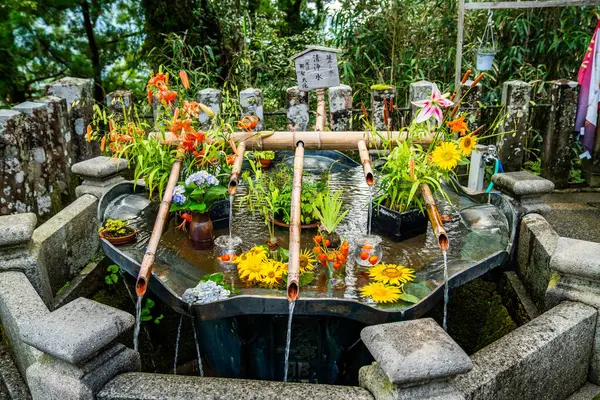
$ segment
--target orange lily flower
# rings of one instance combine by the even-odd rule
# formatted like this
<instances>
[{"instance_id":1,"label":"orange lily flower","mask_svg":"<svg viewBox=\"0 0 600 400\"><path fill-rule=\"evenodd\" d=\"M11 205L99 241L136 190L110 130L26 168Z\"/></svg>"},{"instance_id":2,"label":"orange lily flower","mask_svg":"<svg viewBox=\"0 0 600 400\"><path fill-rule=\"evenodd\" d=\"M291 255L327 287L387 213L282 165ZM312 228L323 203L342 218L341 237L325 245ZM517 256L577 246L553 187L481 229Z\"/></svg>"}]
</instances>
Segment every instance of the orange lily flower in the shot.
<instances>
[{"instance_id":1,"label":"orange lily flower","mask_svg":"<svg viewBox=\"0 0 600 400\"><path fill-rule=\"evenodd\" d=\"M179 73L181 81L183 85L186 90L190 88L189 80L186 71L182 70L181 69Z\"/></svg>"},{"instance_id":2,"label":"orange lily flower","mask_svg":"<svg viewBox=\"0 0 600 400\"><path fill-rule=\"evenodd\" d=\"M460 136L464 136L466 133L468 129L467 123L465 122L465 118L463 115L462 117L446 123L449 128L455 133L460 133Z\"/></svg>"}]
</instances>

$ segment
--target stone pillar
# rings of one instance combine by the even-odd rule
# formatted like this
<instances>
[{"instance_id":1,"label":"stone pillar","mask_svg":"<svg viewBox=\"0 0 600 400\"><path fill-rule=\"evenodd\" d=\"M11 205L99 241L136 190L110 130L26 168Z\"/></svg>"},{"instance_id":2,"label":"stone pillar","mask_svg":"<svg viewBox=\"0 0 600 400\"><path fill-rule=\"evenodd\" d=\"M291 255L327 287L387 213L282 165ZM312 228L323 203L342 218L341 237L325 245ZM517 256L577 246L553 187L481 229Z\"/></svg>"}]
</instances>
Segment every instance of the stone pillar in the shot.
<instances>
[{"instance_id":1,"label":"stone pillar","mask_svg":"<svg viewBox=\"0 0 600 400\"><path fill-rule=\"evenodd\" d=\"M207 88L199 91L197 95L197 101L205 105L211 109L216 116L220 114L221 109L222 105L222 94L220 90L211 88ZM201 126L205 129L209 127L211 118L205 113L202 110L199 115L199 119Z\"/></svg>"},{"instance_id":2,"label":"stone pillar","mask_svg":"<svg viewBox=\"0 0 600 400\"><path fill-rule=\"evenodd\" d=\"M473 367L470 358L450 336L430 317L416 320L370 326L361 330L361 339L374 358L376 362L369 366L362 367L359 372L359 384L370 391L376 400L401 399L430 399L435 398L451 400L465 398L449 381L452 377L469 372Z\"/></svg>"},{"instance_id":3,"label":"stone pillar","mask_svg":"<svg viewBox=\"0 0 600 400\"><path fill-rule=\"evenodd\" d=\"M590 187L600 187L600 125L597 125L596 134L592 151L591 159L584 158L582 161L582 175L586 182Z\"/></svg>"},{"instance_id":4,"label":"stone pillar","mask_svg":"<svg viewBox=\"0 0 600 400\"><path fill-rule=\"evenodd\" d=\"M483 87L481 83L478 83L475 87L471 88L473 81L469 80L461 85L461 104L463 108L469 108L474 110L468 110L468 115L466 119L470 131L476 130L481 125L481 110L480 106L482 101L483 91Z\"/></svg>"},{"instance_id":5,"label":"stone pillar","mask_svg":"<svg viewBox=\"0 0 600 400\"><path fill-rule=\"evenodd\" d=\"M93 400L104 384L117 375L125 372L138 371L140 367L140 358L139 353L114 341L132 328L135 322L134 317L123 311L83 298L79 298L52 312L26 324L21 331L21 337L24 342L45 353L41 359L27 369L27 382L34 400L51 399L64 399Z\"/></svg>"},{"instance_id":6,"label":"stone pillar","mask_svg":"<svg viewBox=\"0 0 600 400\"><path fill-rule=\"evenodd\" d=\"M113 119L118 120L123 120L125 114L128 120L131 120L131 112L133 108L134 102L133 95L132 91L126 90L116 90L106 95L106 104L109 110L109 114L113 114Z\"/></svg>"},{"instance_id":7,"label":"stone pillar","mask_svg":"<svg viewBox=\"0 0 600 400\"><path fill-rule=\"evenodd\" d=\"M506 81L503 87L502 104L505 108L506 114L503 123L500 127L500 133L504 133L499 145L499 153L505 172L520 171L522 167L524 156L524 147L526 140L529 115L529 105L531 98L531 87L527 82L517 81Z\"/></svg>"},{"instance_id":8,"label":"stone pillar","mask_svg":"<svg viewBox=\"0 0 600 400\"><path fill-rule=\"evenodd\" d=\"M299 90L297 86L286 89L286 95L288 110L287 109L288 129L291 131L306 131L309 120L309 97L308 92Z\"/></svg>"},{"instance_id":9,"label":"stone pillar","mask_svg":"<svg viewBox=\"0 0 600 400\"><path fill-rule=\"evenodd\" d=\"M250 116L256 116L260 119L258 123L254 130L255 131L259 131L263 129L263 121L264 117L263 110L263 106L262 89L249 88L240 92L241 117Z\"/></svg>"},{"instance_id":10,"label":"stone pillar","mask_svg":"<svg viewBox=\"0 0 600 400\"><path fill-rule=\"evenodd\" d=\"M14 106L13 110L25 114L25 127L24 131L27 137L29 152L27 178L30 183L35 201L33 209L41 218L48 217L62 208L60 195L61 191L57 182L57 171L60 166L55 164L53 148L54 138L49 119L49 104L28 101Z\"/></svg>"},{"instance_id":11,"label":"stone pillar","mask_svg":"<svg viewBox=\"0 0 600 400\"><path fill-rule=\"evenodd\" d=\"M425 80L420 81L411 83L409 91L409 98L412 118L414 118L416 114L420 108L412 104L413 101L426 100L430 98L432 94L433 88L433 83Z\"/></svg>"},{"instance_id":12,"label":"stone pillar","mask_svg":"<svg viewBox=\"0 0 600 400\"><path fill-rule=\"evenodd\" d=\"M78 198L84 194L90 194L99 198L111 188L115 185L124 181L122 174L127 168L127 160L103 156L99 156L92 159L75 164L72 168L72 172L83 179L83 183L75 189L76 195Z\"/></svg>"},{"instance_id":13,"label":"stone pillar","mask_svg":"<svg viewBox=\"0 0 600 400\"><path fill-rule=\"evenodd\" d=\"M75 199L74 188L75 186L72 181L71 168L75 156L72 144L71 130L68 111L65 99L54 96L47 96L38 100L48 105L48 115L53 139L52 146L54 162L56 166L57 181L56 182L60 191L69 201Z\"/></svg>"},{"instance_id":14,"label":"stone pillar","mask_svg":"<svg viewBox=\"0 0 600 400\"><path fill-rule=\"evenodd\" d=\"M0 112L0 215L6 215L14 213L22 213L34 210L33 205L35 200L33 196L34 192L27 178L27 174L29 169L29 149L27 141L27 136L25 132L25 116L18 111L2 109Z\"/></svg>"},{"instance_id":15,"label":"stone pillar","mask_svg":"<svg viewBox=\"0 0 600 400\"><path fill-rule=\"evenodd\" d=\"M52 95L66 99L68 110L69 108L72 135L73 145L75 152L75 158L72 162L77 162L85 160L99 154L99 144L95 142L87 142L85 137L87 126L93 118L93 101L92 82L88 79L65 77L47 86L46 91L46 95Z\"/></svg>"},{"instance_id":16,"label":"stone pillar","mask_svg":"<svg viewBox=\"0 0 600 400\"><path fill-rule=\"evenodd\" d=\"M376 84L372 89L372 123L377 130L382 130L393 129L393 121L391 109L391 104L396 105L396 88L392 87L383 87L379 88ZM387 110L388 122L384 121L384 117L386 113L384 110L384 106L386 106L388 111Z\"/></svg>"},{"instance_id":17,"label":"stone pillar","mask_svg":"<svg viewBox=\"0 0 600 400\"><path fill-rule=\"evenodd\" d=\"M51 305L53 298L49 279L46 268L39 264L37 259L30 251L31 241L37 222L37 218L35 214L29 213L24 213L5 216L0 216L0 272L9 271L19 271L25 274L39 295L47 305Z\"/></svg>"},{"instance_id":18,"label":"stone pillar","mask_svg":"<svg viewBox=\"0 0 600 400\"><path fill-rule=\"evenodd\" d=\"M541 197L545 194L552 192L554 189L554 184L548 180L532 174L526 171L500 173L492 176L492 181L497 189L501 190L510 197L515 205L520 218L524 215L531 213L544 213L550 210L549 206L541 201Z\"/></svg>"},{"instance_id":19,"label":"stone pillar","mask_svg":"<svg viewBox=\"0 0 600 400\"><path fill-rule=\"evenodd\" d=\"M347 85L341 85L339 86L331 87L328 89L330 113L330 129L333 131L352 131L352 88Z\"/></svg>"},{"instance_id":20,"label":"stone pillar","mask_svg":"<svg viewBox=\"0 0 600 400\"><path fill-rule=\"evenodd\" d=\"M557 188L567 188L570 170L571 144L574 128L579 91L577 82L562 80L551 82L550 89L550 101L551 105L547 128L544 138L541 157L542 161L541 175L546 178L554 182Z\"/></svg>"}]
</instances>

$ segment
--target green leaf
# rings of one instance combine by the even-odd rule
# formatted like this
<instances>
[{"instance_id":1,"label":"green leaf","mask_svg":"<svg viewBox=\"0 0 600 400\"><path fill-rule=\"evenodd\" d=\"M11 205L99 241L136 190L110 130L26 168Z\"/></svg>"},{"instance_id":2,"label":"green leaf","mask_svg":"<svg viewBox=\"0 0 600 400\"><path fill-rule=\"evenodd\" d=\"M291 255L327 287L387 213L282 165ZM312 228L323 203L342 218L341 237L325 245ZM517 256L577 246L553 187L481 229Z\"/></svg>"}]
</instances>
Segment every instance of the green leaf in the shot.
<instances>
[{"instance_id":1,"label":"green leaf","mask_svg":"<svg viewBox=\"0 0 600 400\"><path fill-rule=\"evenodd\" d=\"M411 303L417 303L421 300L417 297L406 293L402 293L400 296L401 300Z\"/></svg>"},{"instance_id":2,"label":"green leaf","mask_svg":"<svg viewBox=\"0 0 600 400\"><path fill-rule=\"evenodd\" d=\"M310 284L314 279L314 274L313 272L309 272L307 271L300 275L299 285L302 287L303 286Z\"/></svg>"},{"instance_id":3,"label":"green leaf","mask_svg":"<svg viewBox=\"0 0 600 400\"><path fill-rule=\"evenodd\" d=\"M206 211L207 207L205 203L199 203L201 204L195 203L191 203L188 208L189 208L189 210L197 212L202 213Z\"/></svg>"},{"instance_id":4,"label":"green leaf","mask_svg":"<svg viewBox=\"0 0 600 400\"><path fill-rule=\"evenodd\" d=\"M145 308L150 309L154 307L155 306L155 302L152 300L148 298L147 300L146 298L146 301Z\"/></svg>"},{"instance_id":5,"label":"green leaf","mask_svg":"<svg viewBox=\"0 0 600 400\"><path fill-rule=\"evenodd\" d=\"M162 313L161 315L155 318L154 323L158 325L164 317L164 316Z\"/></svg>"},{"instance_id":6,"label":"green leaf","mask_svg":"<svg viewBox=\"0 0 600 400\"><path fill-rule=\"evenodd\" d=\"M420 299L421 299L427 296L432 292L430 288L420 283L417 283L412 282L408 283L406 283L403 287L404 293L412 295Z\"/></svg>"}]
</instances>

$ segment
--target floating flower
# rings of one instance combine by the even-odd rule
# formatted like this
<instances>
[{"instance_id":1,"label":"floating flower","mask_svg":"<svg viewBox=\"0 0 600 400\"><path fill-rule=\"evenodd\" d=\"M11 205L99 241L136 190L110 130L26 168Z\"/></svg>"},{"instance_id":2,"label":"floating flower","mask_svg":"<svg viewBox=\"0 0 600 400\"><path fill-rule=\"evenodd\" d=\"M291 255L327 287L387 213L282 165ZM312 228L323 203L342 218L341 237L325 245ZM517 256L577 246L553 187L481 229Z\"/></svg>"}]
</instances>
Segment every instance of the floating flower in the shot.
<instances>
[{"instance_id":1,"label":"floating flower","mask_svg":"<svg viewBox=\"0 0 600 400\"><path fill-rule=\"evenodd\" d=\"M267 258L267 252L264 247L256 246L244 253L232 262L237 265L237 266L240 279L250 282L260 282L264 277L261 271L261 265Z\"/></svg>"},{"instance_id":2,"label":"floating flower","mask_svg":"<svg viewBox=\"0 0 600 400\"><path fill-rule=\"evenodd\" d=\"M280 285L282 281L283 270L282 265L286 264L270 259L268 259L261 264L261 269L260 271L263 276L261 284L267 287L272 288L276 287Z\"/></svg>"},{"instance_id":3,"label":"floating flower","mask_svg":"<svg viewBox=\"0 0 600 400\"><path fill-rule=\"evenodd\" d=\"M457 163L460 159L460 152L455 143L449 142L443 142L435 148L432 154L432 161L436 164L441 168L446 170L450 170L456 167Z\"/></svg>"},{"instance_id":4,"label":"floating flower","mask_svg":"<svg viewBox=\"0 0 600 400\"><path fill-rule=\"evenodd\" d=\"M391 264L381 264L381 265L373 267L369 270L369 275L374 281L381 282L385 284L396 285L400 285L411 281L415 279L414 270L403 266Z\"/></svg>"},{"instance_id":5,"label":"floating flower","mask_svg":"<svg viewBox=\"0 0 600 400\"><path fill-rule=\"evenodd\" d=\"M314 265L317 261L317 259L312 251L311 251L307 249L303 249L300 254L299 260L301 273L305 272L306 271L311 271L314 269Z\"/></svg>"},{"instance_id":6,"label":"floating flower","mask_svg":"<svg viewBox=\"0 0 600 400\"><path fill-rule=\"evenodd\" d=\"M185 196L185 189L182 185L178 185L173 189L172 202L182 205L188 200Z\"/></svg>"},{"instance_id":7,"label":"floating flower","mask_svg":"<svg viewBox=\"0 0 600 400\"><path fill-rule=\"evenodd\" d=\"M465 121L465 116L461 116L461 117L452 121L450 121L446 123L453 133L460 133L460 136L464 136L466 133L468 129L467 123Z\"/></svg>"},{"instance_id":8,"label":"floating flower","mask_svg":"<svg viewBox=\"0 0 600 400\"><path fill-rule=\"evenodd\" d=\"M376 283L372 283L364 286L360 289L361 295L367 297L371 297L375 302L380 303L391 303L395 302L400 299L401 291L399 287L395 286L389 286L382 283L378 282Z\"/></svg>"},{"instance_id":9,"label":"floating flower","mask_svg":"<svg viewBox=\"0 0 600 400\"><path fill-rule=\"evenodd\" d=\"M432 115L437 121L440 126L442 123L442 112L441 107L447 108L455 104L447 98L449 94L442 95L435 82L432 87L432 93L430 99L412 102L415 106L423 108L416 117L415 122L419 123L428 120Z\"/></svg>"},{"instance_id":10,"label":"floating flower","mask_svg":"<svg viewBox=\"0 0 600 400\"><path fill-rule=\"evenodd\" d=\"M464 156L469 156L472 152L475 147L477 142L477 138L474 135L470 134L469 135L462 137L459 141L459 146L461 151Z\"/></svg>"},{"instance_id":11,"label":"floating flower","mask_svg":"<svg viewBox=\"0 0 600 400\"><path fill-rule=\"evenodd\" d=\"M188 186L194 183L198 186L203 184L212 185L218 185L219 183L218 179L204 170L202 170L193 174L186 178L185 183Z\"/></svg>"}]
</instances>

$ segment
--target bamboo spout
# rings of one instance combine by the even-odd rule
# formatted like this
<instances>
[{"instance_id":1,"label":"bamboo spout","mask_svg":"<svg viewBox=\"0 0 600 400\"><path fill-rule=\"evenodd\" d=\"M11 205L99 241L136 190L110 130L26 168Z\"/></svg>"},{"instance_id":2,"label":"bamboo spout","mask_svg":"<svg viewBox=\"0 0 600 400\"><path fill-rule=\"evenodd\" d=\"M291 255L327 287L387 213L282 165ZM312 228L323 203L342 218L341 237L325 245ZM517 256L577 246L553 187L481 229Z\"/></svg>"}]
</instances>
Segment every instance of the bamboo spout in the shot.
<instances>
[{"instance_id":1,"label":"bamboo spout","mask_svg":"<svg viewBox=\"0 0 600 400\"><path fill-rule=\"evenodd\" d=\"M445 230L436 204L430 188L427 184L423 183L420 186L423 199L425 202L428 215L430 221L439 246L442 251L446 251L449 247L449 241Z\"/></svg>"},{"instance_id":2,"label":"bamboo spout","mask_svg":"<svg viewBox=\"0 0 600 400\"><path fill-rule=\"evenodd\" d=\"M372 166L369 153L366 144L364 140L358 140L358 148L366 182L370 186L372 186L374 182L374 178L373 173Z\"/></svg>"},{"instance_id":3,"label":"bamboo spout","mask_svg":"<svg viewBox=\"0 0 600 400\"><path fill-rule=\"evenodd\" d=\"M169 211L174 188L178 182L182 161L179 159L173 163L168 182L164 192L163 199L160 205L155 223L151 235L146 252L143 258L136 282L136 294L141 297L145 294L151 276L153 264L154 263L157 249Z\"/></svg>"},{"instance_id":4,"label":"bamboo spout","mask_svg":"<svg viewBox=\"0 0 600 400\"><path fill-rule=\"evenodd\" d=\"M233 166L231 176L229 182L228 188L230 196L234 195L236 191L241 171L244 158L244 154L246 149L246 145L243 140L238 146L236 152L236 157Z\"/></svg>"},{"instance_id":5,"label":"bamboo spout","mask_svg":"<svg viewBox=\"0 0 600 400\"><path fill-rule=\"evenodd\" d=\"M304 142L298 142L296 146L294 161L294 171L291 201L289 237L289 255L287 285L287 296L289 302L294 302L297 298L299 294L300 247L301 219L301 201L302 181L304 158Z\"/></svg>"}]
</instances>

